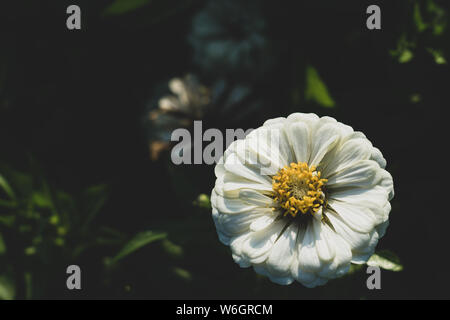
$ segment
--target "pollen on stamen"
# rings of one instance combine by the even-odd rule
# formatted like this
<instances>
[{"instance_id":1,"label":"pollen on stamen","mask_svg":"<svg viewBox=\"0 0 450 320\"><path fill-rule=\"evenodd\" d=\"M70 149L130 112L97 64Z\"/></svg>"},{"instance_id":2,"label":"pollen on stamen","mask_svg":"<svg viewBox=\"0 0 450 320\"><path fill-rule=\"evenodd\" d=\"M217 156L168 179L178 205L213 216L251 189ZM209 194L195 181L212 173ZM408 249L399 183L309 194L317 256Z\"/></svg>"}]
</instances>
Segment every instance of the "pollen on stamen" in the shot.
<instances>
[{"instance_id":1,"label":"pollen on stamen","mask_svg":"<svg viewBox=\"0 0 450 320\"><path fill-rule=\"evenodd\" d=\"M295 218L300 211L303 214L313 214L319 211L325 200L324 193L322 189L328 179L321 179L321 173L317 171L315 166L310 167L305 163L304 162L293 163L280 169L273 179L272 187L273 191L273 199L281 208L285 210L284 215L290 215Z\"/></svg>"}]
</instances>

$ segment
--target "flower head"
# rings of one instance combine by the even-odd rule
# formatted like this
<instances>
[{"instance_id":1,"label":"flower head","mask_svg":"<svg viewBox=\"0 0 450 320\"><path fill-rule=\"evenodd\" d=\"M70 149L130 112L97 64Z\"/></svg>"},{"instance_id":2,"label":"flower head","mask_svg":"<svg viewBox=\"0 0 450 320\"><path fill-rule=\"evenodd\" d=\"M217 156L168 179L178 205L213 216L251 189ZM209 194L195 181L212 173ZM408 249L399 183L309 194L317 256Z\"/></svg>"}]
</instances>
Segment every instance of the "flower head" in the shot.
<instances>
[{"instance_id":1,"label":"flower head","mask_svg":"<svg viewBox=\"0 0 450 320\"><path fill-rule=\"evenodd\" d=\"M289 284L296 280L306 286L311 287L325 284L328 280L342 276L348 271L351 263L362 264L373 254L378 241L385 233L391 207L389 202L394 194L392 177L385 169L386 162L381 153L364 135L330 117L320 118L316 115L296 113L284 118L279 118L266 121L263 126L251 132L246 138L232 143L215 169L217 180L211 196L212 214L220 240L231 248L233 258L242 267L253 267L255 271L268 277L274 282L281 284Z\"/></svg>"},{"instance_id":2,"label":"flower head","mask_svg":"<svg viewBox=\"0 0 450 320\"><path fill-rule=\"evenodd\" d=\"M163 152L170 149L171 141L171 133L176 129L181 127L186 128L190 127L195 119L202 119L211 105L211 93L209 89L200 83L195 75L189 74L181 78L174 78L170 80L168 84L171 94L166 95L158 99L157 104L158 108L154 109L155 103L150 103L151 110L146 113L146 125L149 130L149 143L150 155L152 160L157 160Z\"/></svg>"},{"instance_id":3,"label":"flower head","mask_svg":"<svg viewBox=\"0 0 450 320\"><path fill-rule=\"evenodd\" d=\"M270 67L271 63L269 57L270 44L266 34L266 23L263 16L259 1L249 0L245 1L235 0L211 0L206 3L206 7L194 17L189 41L193 48L195 64L201 68L206 74L210 74L212 69L215 74L226 75L236 73L240 74L247 73L263 72Z\"/></svg>"}]
</instances>

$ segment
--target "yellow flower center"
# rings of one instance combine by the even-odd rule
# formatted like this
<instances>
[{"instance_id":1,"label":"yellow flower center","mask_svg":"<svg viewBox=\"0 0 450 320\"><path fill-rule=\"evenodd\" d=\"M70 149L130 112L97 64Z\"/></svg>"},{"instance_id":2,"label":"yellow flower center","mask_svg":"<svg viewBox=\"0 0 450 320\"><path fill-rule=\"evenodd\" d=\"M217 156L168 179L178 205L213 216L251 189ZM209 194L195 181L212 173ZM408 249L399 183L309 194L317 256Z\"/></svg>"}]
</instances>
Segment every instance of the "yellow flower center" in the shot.
<instances>
[{"instance_id":1,"label":"yellow flower center","mask_svg":"<svg viewBox=\"0 0 450 320\"><path fill-rule=\"evenodd\" d=\"M327 179L320 179L321 173L317 171L315 166L309 167L306 163L300 162L298 163L293 163L280 169L273 178L272 186L273 190L273 198L285 212L285 216L289 214L295 217L299 211L303 214L309 213L313 214L317 212L324 203L325 197L322 187L327 183Z\"/></svg>"}]
</instances>

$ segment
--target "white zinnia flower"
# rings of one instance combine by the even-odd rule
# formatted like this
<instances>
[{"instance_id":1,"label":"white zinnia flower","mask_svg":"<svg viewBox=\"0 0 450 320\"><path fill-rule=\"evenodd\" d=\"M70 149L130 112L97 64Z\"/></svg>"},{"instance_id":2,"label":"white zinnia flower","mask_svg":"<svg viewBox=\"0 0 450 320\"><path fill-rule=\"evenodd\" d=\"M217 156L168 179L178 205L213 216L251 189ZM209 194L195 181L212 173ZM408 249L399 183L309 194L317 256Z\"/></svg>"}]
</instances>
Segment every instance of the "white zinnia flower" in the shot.
<instances>
[{"instance_id":1,"label":"white zinnia flower","mask_svg":"<svg viewBox=\"0 0 450 320\"><path fill-rule=\"evenodd\" d=\"M325 284L328 280L342 276L349 270L350 263L363 264L373 254L378 241L384 234L388 224L388 218L391 207L389 202L394 194L392 177L385 169L386 162L380 151L372 145L363 133L354 131L351 127L338 122L333 118L307 114L296 113L284 118L277 118L266 121L263 126L250 133L246 138L232 143L215 169L217 180L211 196L212 214L221 242L230 246L234 260L242 267L253 266L256 272L268 276L274 283L289 284L296 280L309 288Z\"/></svg>"},{"instance_id":2,"label":"white zinnia flower","mask_svg":"<svg viewBox=\"0 0 450 320\"><path fill-rule=\"evenodd\" d=\"M184 78L174 78L170 80L169 85L170 90L174 93L171 95L165 96L159 100L159 108L166 112L177 112L186 114L194 117L201 118L204 113L206 108L210 102L210 94L209 89L199 83L196 77L188 73Z\"/></svg>"}]
</instances>

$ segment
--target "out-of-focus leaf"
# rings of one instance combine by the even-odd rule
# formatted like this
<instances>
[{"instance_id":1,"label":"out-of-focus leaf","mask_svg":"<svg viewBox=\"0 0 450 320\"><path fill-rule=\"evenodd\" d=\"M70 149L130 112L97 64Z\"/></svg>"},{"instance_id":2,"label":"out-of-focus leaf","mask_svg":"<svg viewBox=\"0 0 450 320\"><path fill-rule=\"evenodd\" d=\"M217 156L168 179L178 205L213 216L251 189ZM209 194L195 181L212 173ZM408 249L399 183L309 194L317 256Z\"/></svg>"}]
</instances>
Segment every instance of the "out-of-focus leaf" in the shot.
<instances>
[{"instance_id":1,"label":"out-of-focus leaf","mask_svg":"<svg viewBox=\"0 0 450 320\"><path fill-rule=\"evenodd\" d=\"M15 216L13 215L0 215L0 223L8 227L10 227L14 224L15 220Z\"/></svg>"},{"instance_id":2,"label":"out-of-focus leaf","mask_svg":"<svg viewBox=\"0 0 450 320\"><path fill-rule=\"evenodd\" d=\"M4 254L6 251L6 246L4 242L2 234L0 232L0 256Z\"/></svg>"},{"instance_id":3,"label":"out-of-focus leaf","mask_svg":"<svg viewBox=\"0 0 450 320\"><path fill-rule=\"evenodd\" d=\"M320 77L316 69L311 66L307 66L306 71L306 80L305 99L308 101L313 101L324 107L334 107L335 103L329 93L327 88L325 84Z\"/></svg>"},{"instance_id":4,"label":"out-of-focus leaf","mask_svg":"<svg viewBox=\"0 0 450 320\"><path fill-rule=\"evenodd\" d=\"M15 295L15 287L14 283L10 277L6 275L0 275L0 300L10 300L14 299Z\"/></svg>"},{"instance_id":5,"label":"out-of-focus leaf","mask_svg":"<svg viewBox=\"0 0 450 320\"><path fill-rule=\"evenodd\" d=\"M443 8L439 6L432 0L428 0L426 8L428 13L432 16L432 20L431 23L433 31L433 34L437 36L441 35L444 31L447 25L446 12Z\"/></svg>"},{"instance_id":6,"label":"out-of-focus leaf","mask_svg":"<svg viewBox=\"0 0 450 320\"><path fill-rule=\"evenodd\" d=\"M418 103L422 100L422 96L418 93L414 93L416 94L412 94L410 97L410 102L413 103Z\"/></svg>"},{"instance_id":7,"label":"out-of-focus leaf","mask_svg":"<svg viewBox=\"0 0 450 320\"><path fill-rule=\"evenodd\" d=\"M115 263L126 256L134 252L144 246L153 242L166 238L167 234L162 232L147 231L139 233L128 242L112 260L111 263Z\"/></svg>"},{"instance_id":8,"label":"out-of-focus leaf","mask_svg":"<svg viewBox=\"0 0 450 320\"><path fill-rule=\"evenodd\" d=\"M195 205L199 207L207 209L211 209L211 205L209 196L205 194L200 194L197 198L193 203Z\"/></svg>"},{"instance_id":9,"label":"out-of-focus leaf","mask_svg":"<svg viewBox=\"0 0 450 320\"><path fill-rule=\"evenodd\" d=\"M86 207L87 217L84 223L84 228L87 228L94 218L96 217L100 210L104 205L108 197L107 185L103 185L92 186L85 190L84 194L84 198Z\"/></svg>"},{"instance_id":10,"label":"out-of-focus leaf","mask_svg":"<svg viewBox=\"0 0 450 320\"><path fill-rule=\"evenodd\" d=\"M430 48L426 49L431 53L434 59L436 64L447 64L447 62L441 51Z\"/></svg>"},{"instance_id":11,"label":"out-of-focus leaf","mask_svg":"<svg viewBox=\"0 0 450 320\"><path fill-rule=\"evenodd\" d=\"M181 246L177 245L169 240L168 239L164 239L162 242L162 246L165 252L169 255L176 258L179 257L181 257L183 253L183 249Z\"/></svg>"},{"instance_id":12,"label":"out-of-focus leaf","mask_svg":"<svg viewBox=\"0 0 450 320\"><path fill-rule=\"evenodd\" d=\"M31 175L23 172L16 171L7 166L0 163L0 169L3 173L2 177L7 183L9 187L13 193L13 198L10 200L15 200L19 199L23 197L30 197L33 190L33 179ZM5 185L0 185L0 189L4 190ZM14 206L14 203L10 203L10 205ZM6 190L4 191L8 194Z\"/></svg>"},{"instance_id":13,"label":"out-of-focus leaf","mask_svg":"<svg viewBox=\"0 0 450 320\"><path fill-rule=\"evenodd\" d=\"M0 199L0 207L9 207L7 208L15 207L17 205L16 202L12 201L8 201L6 200Z\"/></svg>"},{"instance_id":14,"label":"out-of-focus leaf","mask_svg":"<svg viewBox=\"0 0 450 320\"><path fill-rule=\"evenodd\" d=\"M173 269L173 273L178 277L186 281L190 281L192 280L192 276L190 272L184 269L178 267L174 267Z\"/></svg>"},{"instance_id":15,"label":"out-of-focus leaf","mask_svg":"<svg viewBox=\"0 0 450 320\"><path fill-rule=\"evenodd\" d=\"M35 254L36 252L36 248L32 246L25 248L24 253L26 254L24 255L28 255L30 256Z\"/></svg>"},{"instance_id":16,"label":"out-of-focus leaf","mask_svg":"<svg viewBox=\"0 0 450 320\"><path fill-rule=\"evenodd\" d=\"M0 174L0 188L4 190L7 195L12 199L16 198L15 197L15 195L11 187L4 177Z\"/></svg>"},{"instance_id":17,"label":"out-of-focus leaf","mask_svg":"<svg viewBox=\"0 0 450 320\"><path fill-rule=\"evenodd\" d=\"M390 50L390 52L391 56L397 58L399 63L406 63L410 61L411 61L414 56L413 51L410 49L415 47L415 43L411 41L408 41L407 38L406 34L402 34L397 43L397 48L394 50Z\"/></svg>"},{"instance_id":18,"label":"out-of-focus leaf","mask_svg":"<svg viewBox=\"0 0 450 320\"><path fill-rule=\"evenodd\" d=\"M47 194L40 192L34 192L32 195L32 202L39 207L44 208L52 208L53 206L51 199Z\"/></svg>"},{"instance_id":19,"label":"out-of-focus leaf","mask_svg":"<svg viewBox=\"0 0 450 320\"><path fill-rule=\"evenodd\" d=\"M33 295L33 281L32 274L28 272L27 271L24 275L25 288L26 294L25 292L26 299L31 299Z\"/></svg>"},{"instance_id":20,"label":"out-of-focus leaf","mask_svg":"<svg viewBox=\"0 0 450 320\"><path fill-rule=\"evenodd\" d=\"M372 266L376 266L382 268L386 270L395 271L395 272L403 270L403 266L400 262L400 260L397 255L396 255L390 251L386 250L383 250L374 254L373 254L367 262L367 265Z\"/></svg>"},{"instance_id":21,"label":"out-of-focus leaf","mask_svg":"<svg viewBox=\"0 0 450 320\"><path fill-rule=\"evenodd\" d=\"M404 49L400 54L398 58L399 63L406 63L410 61L413 57L413 54L411 50L407 49Z\"/></svg>"},{"instance_id":22,"label":"out-of-focus leaf","mask_svg":"<svg viewBox=\"0 0 450 320\"><path fill-rule=\"evenodd\" d=\"M443 8L439 6L432 0L427 0L425 5L421 7L418 0L415 2L413 10L413 17L416 28L419 33L431 28L433 35L437 36L441 35L444 31L446 27L447 23L446 18L446 12Z\"/></svg>"},{"instance_id":23,"label":"out-of-focus leaf","mask_svg":"<svg viewBox=\"0 0 450 320\"><path fill-rule=\"evenodd\" d=\"M133 11L142 7L146 5L152 1L150 0L115 0L112 4L105 9L103 13L105 15L118 15L127 13Z\"/></svg>"},{"instance_id":24,"label":"out-of-focus leaf","mask_svg":"<svg viewBox=\"0 0 450 320\"><path fill-rule=\"evenodd\" d=\"M427 25L423 20L422 15L420 9L419 3L417 1L414 5L413 14L413 18L418 32L422 32L427 29Z\"/></svg>"}]
</instances>

